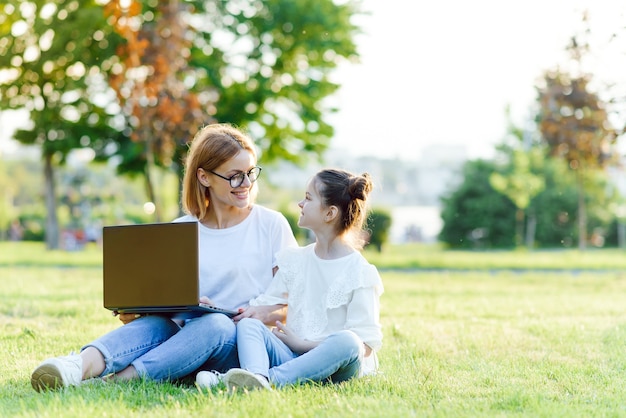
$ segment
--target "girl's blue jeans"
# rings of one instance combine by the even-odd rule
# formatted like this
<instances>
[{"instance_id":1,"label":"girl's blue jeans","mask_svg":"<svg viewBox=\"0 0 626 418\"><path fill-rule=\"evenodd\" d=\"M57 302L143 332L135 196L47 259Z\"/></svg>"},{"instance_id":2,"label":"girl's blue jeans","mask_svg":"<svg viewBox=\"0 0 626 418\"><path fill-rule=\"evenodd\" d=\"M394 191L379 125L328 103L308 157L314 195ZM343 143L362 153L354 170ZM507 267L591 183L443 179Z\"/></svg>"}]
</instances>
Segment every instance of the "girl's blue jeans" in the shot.
<instances>
[{"instance_id":1,"label":"girl's blue jeans","mask_svg":"<svg viewBox=\"0 0 626 418\"><path fill-rule=\"evenodd\" d=\"M358 376L365 351L363 343L353 331L343 330L330 335L315 348L303 354L295 353L266 327L261 321L249 318L244 318L237 325L237 345L241 367L251 372L267 377L272 384L278 387L310 381L317 382L340 382Z\"/></svg>"},{"instance_id":2,"label":"girl's blue jeans","mask_svg":"<svg viewBox=\"0 0 626 418\"><path fill-rule=\"evenodd\" d=\"M159 381L177 379L191 374L198 370L213 370L224 372L231 368L238 366L236 343L236 326L230 318L221 314L205 314L185 321L182 327L166 316L150 315L139 318L108 333L83 347L82 349L92 346L101 352L105 361L105 369L101 376L118 372L132 364L140 376Z\"/></svg>"}]
</instances>

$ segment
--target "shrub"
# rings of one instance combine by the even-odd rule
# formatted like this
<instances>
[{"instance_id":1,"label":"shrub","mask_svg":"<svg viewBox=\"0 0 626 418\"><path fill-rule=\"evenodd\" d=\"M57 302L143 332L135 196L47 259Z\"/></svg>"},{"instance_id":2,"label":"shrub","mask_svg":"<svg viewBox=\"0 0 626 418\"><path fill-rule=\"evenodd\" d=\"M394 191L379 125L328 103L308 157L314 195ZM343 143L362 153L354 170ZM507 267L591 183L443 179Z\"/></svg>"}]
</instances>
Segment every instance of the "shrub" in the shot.
<instances>
[{"instance_id":1,"label":"shrub","mask_svg":"<svg viewBox=\"0 0 626 418\"><path fill-rule=\"evenodd\" d=\"M370 211L368 219L367 227L369 231L369 240L368 245L373 245L379 253L380 251L381 253L383 245L388 243L392 221L391 215L388 211L381 209L374 209Z\"/></svg>"}]
</instances>

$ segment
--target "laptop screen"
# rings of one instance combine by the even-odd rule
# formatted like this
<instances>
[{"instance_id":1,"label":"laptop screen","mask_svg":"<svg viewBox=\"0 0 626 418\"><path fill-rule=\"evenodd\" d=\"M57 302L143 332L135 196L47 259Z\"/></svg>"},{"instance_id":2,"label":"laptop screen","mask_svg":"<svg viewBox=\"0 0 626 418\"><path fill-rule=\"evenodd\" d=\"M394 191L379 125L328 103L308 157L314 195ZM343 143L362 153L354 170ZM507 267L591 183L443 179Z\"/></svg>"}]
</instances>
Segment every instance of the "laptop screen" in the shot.
<instances>
[{"instance_id":1,"label":"laptop screen","mask_svg":"<svg viewBox=\"0 0 626 418\"><path fill-rule=\"evenodd\" d=\"M105 308L112 310L126 310L136 307L160 307L194 305L198 305L198 227L196 222L182 222L111 226L104 226L103 231L103 292Z\"/></svg>"}]
</instances>

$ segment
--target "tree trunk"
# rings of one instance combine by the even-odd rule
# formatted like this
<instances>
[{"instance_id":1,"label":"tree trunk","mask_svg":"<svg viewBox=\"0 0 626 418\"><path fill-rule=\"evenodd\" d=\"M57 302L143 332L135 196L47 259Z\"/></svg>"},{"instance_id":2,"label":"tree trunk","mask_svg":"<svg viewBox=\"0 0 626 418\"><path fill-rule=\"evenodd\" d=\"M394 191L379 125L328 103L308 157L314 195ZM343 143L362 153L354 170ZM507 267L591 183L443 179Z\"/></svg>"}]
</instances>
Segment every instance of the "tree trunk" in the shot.
<instances>
[{"instance_id":1,"label":"tree trunk","mask_svg":"<svg viewBox=\"0 0 626 418\"><path fill-rule=\"evenodd\" d=\"M515 245L516 247L520 247L523 243L522 236L523 238L524 218L524 210L520 208L517 208L516 213L516 224L515 241Z\"/></svg>"},{"instance_id":2,"label":"tree trunk","mask_svg":"<svg viewBox=\"0 0 626 418\"><path fill-rule=\"evenodd\" d=\"M149 138L149 133L147 133L145 137L146 138L146 161L145 172L146 190L147 196L150 202L154 203L155 209L154 216L155 222L161 222L161 211L160 207L155 190L152 176L156 165L154 163L154 155L152 147L152 142Z\"/></svg>"},{"instance_id":3,"label":"tree trunk","mask_svg":"<svg viewBox=\"0 0 626 418\"><path fill-rule=\"evenodd\" d=\"M532 211L527 217L527 226L525 240L526 247L530 249L534 247L534 242L536 231L536 226L537 222L536 215Z\"/></svg>"},{"instance_id":4,"label":"tree trunk","mask_svg":"<svg viewBox=\"0 0 626 418\"><path fill-rule=\"evenodd\" d=\"M54 171L52 163L52 155L45 154L44 159L44 175L46 214L46 246L48 250L59 249L59 229L57 213L56 191L55 188Z\"/></svg>"},{"instance_id":5,"label":"tree trunk","mask_svg":"<svg viewBox=\"0 0 626 418\"><path fill-rule=\"evenodd\" d=\"M579 235L578 246L579 250L583 251L586 249L587 237L587 218L586 213L585 194L583 177L582 168L580 168L576 171L578 194L578 223Z\"/></svg>"}]
</instances>

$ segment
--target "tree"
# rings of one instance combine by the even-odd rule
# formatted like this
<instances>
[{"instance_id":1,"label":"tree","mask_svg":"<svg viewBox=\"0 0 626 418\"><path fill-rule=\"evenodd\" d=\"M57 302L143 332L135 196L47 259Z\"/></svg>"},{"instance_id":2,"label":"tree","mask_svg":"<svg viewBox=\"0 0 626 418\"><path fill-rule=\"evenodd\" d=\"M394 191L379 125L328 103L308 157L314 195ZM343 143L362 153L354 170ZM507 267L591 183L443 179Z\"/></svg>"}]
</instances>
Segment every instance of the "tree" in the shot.
<instances>
[{"instance_id":1,"label":"tree","mask_svg":"<svg viewBox=\"0 0 626 418\"><path fill-rule=\"evenodd\" d=\"M576 176L578 191L578 207L579 249L585 250L587 242L587 215L585 201L586 178L589 172L601 169L611 162L614 156L612 147L616 139L616 132L610 125L606 108L606 103L601 100L597 93L591 91L591 75L583 74L578 68L568 72L560 70L546 72L543 78L544 84L538 88L540 109L537 118L539 129L550 150L551 155L564 159ZM573 38L569 49L575 62L579 63L586 47Z\"/></svg>"},{"instance_id":2,"label":"tree","mask_svg":"<svg viewBox=\"0 0 626 418\"><path fill-rule=\"evenodd\" d=\"M206 102L202 104L199 96L185 86L185 77L195 77L188 67L187 61L190 45L190 29L182 17L185 10L178 0L160 1L154 10L158 19L147 21L142 13L142 3L137 1L125 2L114 0L105 5L105 12L114 28L126 41L119 46L117 53L121 61L120 69L109 77L109 83L115 91L129 127L131 141L140 145L138 156L132 153L123 152L122 171L127 170L126 163L134 164L133 159L139 158L143 171L148 199L156 204L156 222L161 221L160 206L153 182L156 166L170 167L176 155L176 148L185 144L198 127L209 120L201 110L212 104Z\"/></svg>"},{"instance_id":3,"label":"tree","mask_svg":"<svg viewBox=\"0 0 626 418\"><path fill-rule=\"evenodd\" d=\"M62 1L52 2L41 0L28 2L11 0L0 4L0 109L27 109L30 114L30 126L16 132L15 139L25 144L35 144L40 146L44 167L45 200L47 217L46 226L46 241L48 249L57 248L59 244L59 227L56 213L57 201L55 181L55 166L63 164L67 156L73 149L85 147L104 147L104 140L116 134L109 124L110 115L105 111L106 102L104 92L104 71L110 63L108 59L113 53L116 41L108 32L100 6L93 0Z\"/></svg>"},{"instance_id":4,"label":"tree","mask_svg":"<svg viewBox=\"0 0 626 418\"><path fill-rule=\"evenodd\" d=\"M492 173L489 179L491 185L495 190L509 198L516 208L516 227L515 240L516 246L521 246L523 241L523 229L525 217L525 213L530 204L532 199L545 188L545 182L542 177L533 173L531 169L531 160L538 157L541 158L541 150L535 149L527 151L519 149L513 151L507 165L507 169L502 172L496 172Z\"/></svg>"},{"instance_id":5,"label":"tree","mask_svg":"<svg viewBox=\"0 0 626 418\"><path fill-rule=\"evenodd\" d=\"M129 1L127 9L117 8L118 22L131 17L133 23L123 28L127 42L121 53L121 70L113 82L122 87L118 91L127 91L127 97L121 100L129 129L137 137L131 145L124 138L118 145L116 154L125 154L123 171L144 171L149 147L141 144L148 138L160 138L164 129L147 120L138 120L137 114L145 115L162 107L164 84L148 87L149 78L160 74L175 86L183 85L202 110L203 123L214 121L232 123L248 130L261 150L260 161L265 165L280 159L300 163L312 158L319 158L327 148L334 131L324 118L335 110L326 99L339 88L328 76L343 59L356 59L357 53L353 38L358 29L350 20L358 10L356 2L335 2L331 0L245 0L236 2L217 1L161 2L146 5L140 10L137 1ZM171 158L162 158L157 152L154 164L180 171L186 150L186 145L200 125L193 117L175 125L180 133L162 141L166 149L176 151ZM133 92L146 92L151 89L159 92L142 100L133 99ZM137 68L150 76L141 79L142 85L128 77L138 73ZM196 107L188 106L180 111L185 117ZM163 37L164 31L183 35ZM174 56L187 62L174 62ZM160 21L170 22L159 26Z\"/></svg>"},{"instance_id":6,"label":"tree","mask_svg":"<svg viewBox=\"0 0 626 418\"><path fill-rule=\"evenodd\" d=\"M510 247L514 245L515 206L509 199L494 190L490 183L489 178L497 170L494 162L483 160L467 161L463 168L463 182L457 188L442 198L442 214L443 226L438 239L454 248L499 247Z\"/></svg>"},{"instance_id":7,"label":"tree","mask_svg":"<svg viewBox=\"0 0 626 418\"><path fill-rule=\"evenodd\" d=\"M350 22L360 3L349 1L336 4L333 0L194 1L142 2L131 0L123 3L112 1L105 7L92 0L48 2L41 0L30 2L12 0L0 6L0 109L29 108L32 125L18 133L16 138L24 143L40 145L46 166L45 172L49 221L47 239L50 246L58 245L54 167L62 164L71 150L80 147L91 147L99 160L121 157L120 172L147 174L147 195L154 196L151 177L153 167L163 167L181 172L187 144L201 125L214 121L230 122L247 129L258 144L262 164L281 159L297 163L320 157L328 145L334 131L324 118L335 110L327 99L338 87L329 77L341 60L357 58L353 37L359 29ZM117 97L110 95L109 83L120 93Z\"/></svg>"},{"instance_id":8,"label":"tree","mask_svg":"<svg viewBox=\"0 0 626 418\"><path fill-rule=\"evenodd\" d=\"M262 158L266 163L279 159L300 162L319 157L328 146L334 130L324 120L327 115L336 110L325 101L339 86L330 81L329 75L343 59L356 59L357 53L353 38L359 29L350 21L358 11L359 2L337 2L330 0L267 0L261 1L245 0L241 2L217 2L215 12L209 11L209 23L200 28L204 34L203 42L195 45L191 61L206 75L200 82L212 88L217 95L215 114L217 120L247 125L260 143L263 153ZM209 56L203 53L208 47L213 50ZM224 43L223 38L232 40Z\"/></svg>"}]
</instances>

